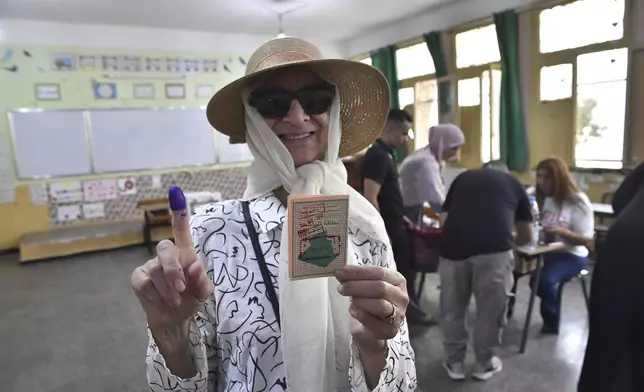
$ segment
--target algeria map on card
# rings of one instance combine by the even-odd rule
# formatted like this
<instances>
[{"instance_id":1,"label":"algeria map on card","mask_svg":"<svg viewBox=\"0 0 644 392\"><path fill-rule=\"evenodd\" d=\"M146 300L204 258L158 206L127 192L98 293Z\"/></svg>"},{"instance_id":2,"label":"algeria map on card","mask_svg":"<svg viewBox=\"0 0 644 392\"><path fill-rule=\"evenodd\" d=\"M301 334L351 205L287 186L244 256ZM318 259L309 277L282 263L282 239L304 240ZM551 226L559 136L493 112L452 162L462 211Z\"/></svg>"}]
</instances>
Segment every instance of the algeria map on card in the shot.
<instances>
[{"instance_id":1,"label":"algeria map on card","mask_svg":"<svg viewBox=\"0 0 644 392\"><path fill-rule=\"evenodd\" d=\"M347 253L348 221L348 212L349 200L348 195L308 195L306 196L289 196L287 212L288 217L289 239L289 276L291 280L332 276L336 270L346 265Z\"/></svg>"}]
</instances>

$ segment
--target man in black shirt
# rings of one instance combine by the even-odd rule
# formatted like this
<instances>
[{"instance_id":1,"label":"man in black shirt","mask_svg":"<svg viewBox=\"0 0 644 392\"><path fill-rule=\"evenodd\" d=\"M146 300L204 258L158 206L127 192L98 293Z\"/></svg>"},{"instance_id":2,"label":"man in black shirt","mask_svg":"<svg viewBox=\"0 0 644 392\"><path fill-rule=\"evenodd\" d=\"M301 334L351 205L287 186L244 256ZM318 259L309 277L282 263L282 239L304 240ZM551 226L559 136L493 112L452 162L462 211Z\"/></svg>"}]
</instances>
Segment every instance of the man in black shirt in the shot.
<instances>
[{"instance_id":1,"label":"man in black shirt","mask_svg":"<svg viewBox=\"0 0 644 392\"><path fill-rule=\"evenodd\" d=\"M486 380L502 369L501 361L495 354L501 342L500 337L506 318L507 295L512 284L513 261L513 247L517 244L524 244L532 240L532 217L529 199L522 185L508 173L507 167L499 162L493 162L482 169L469 170L459 175L451 185L444 203L442 217L444 221L442 228L439 273L441 281L441 316L445 352L447 357L444 366L452 379L465 379L463 363L468 341L468 335L465 323L466 314L472 292L475 298L477 314L474 337L474 349L476 361L472 374L475 379ZM512 234L515 227L517 231L516 241Z\"/></svg>"},{"instance_id":2,"label":"man in black shirt","mask_svg":"<svg viewBox=\"0 0 644 392\"><path fill-rule=\"evenodd\" d=\"M407 310L407 318L410 323L431 324L436 323L421 310L414 290L415 272L411 264L410 253L410 245L403 217L403 206L395 155L395 149L407 143L409 131L413 120L411 114L399 109L391 109L385 126L380 136L369 149L364 156L361 170L362 180L362 187L365 198L371 202L379 211L384 221L390 240L395 261L399 272L406 277L410 303Z\"/></svg>"}]
</instances>

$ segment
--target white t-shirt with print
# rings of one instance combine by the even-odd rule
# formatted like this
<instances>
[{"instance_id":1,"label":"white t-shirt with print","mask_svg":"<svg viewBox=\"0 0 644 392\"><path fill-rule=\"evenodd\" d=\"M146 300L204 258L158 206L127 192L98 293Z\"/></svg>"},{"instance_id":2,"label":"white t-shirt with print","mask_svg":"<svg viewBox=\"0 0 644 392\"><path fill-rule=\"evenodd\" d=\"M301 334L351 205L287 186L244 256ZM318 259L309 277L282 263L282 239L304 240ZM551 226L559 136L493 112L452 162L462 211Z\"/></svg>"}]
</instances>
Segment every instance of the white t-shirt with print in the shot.
<instances>
[{"instance_id":1,"label":"white t-shirt with print","mask_svg":"<svg viewBox=\"0 0 644 392\"><path fill-rule=\"evenodd\" d=\"M560 226L574 233L590 238L594 237L594 215L590 200L585 193L579 192L573 200L567 201L559 208L552 197L547 197L544 201L541 212L541 223L543 227L547 227ZM567 251L581 257L587 257L589 253L588 249L584 246L574 246L570 245Z\"/></svg>"}]
</instances>

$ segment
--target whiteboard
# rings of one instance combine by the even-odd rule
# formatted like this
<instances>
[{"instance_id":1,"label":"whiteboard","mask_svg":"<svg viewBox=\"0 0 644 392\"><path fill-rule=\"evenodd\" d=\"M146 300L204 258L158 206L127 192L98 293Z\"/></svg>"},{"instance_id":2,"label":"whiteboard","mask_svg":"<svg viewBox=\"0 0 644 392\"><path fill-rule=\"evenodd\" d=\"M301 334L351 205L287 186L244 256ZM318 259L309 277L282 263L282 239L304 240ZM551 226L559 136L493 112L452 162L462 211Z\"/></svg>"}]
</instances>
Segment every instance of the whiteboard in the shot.
<instances>
[{"instance_id":1,"label":"whiteboard","mask_svg":"<svg viewBox=\"0 0 644 392\"><path fill-rule=\"evenodd\" d=\"M91 168L84 115L82 110L54 110L26 109L24 110L10 111L8 115L16 166L16 176L21 179L28 179L48 177L60 177L87 174L91 173Z\"/></svg>"},{"instance_id":2,"label":"whiteboard","mask_svg":"<svg viewBox=\"0 0 644 392\"><path fill-rule=\"evenodd\" d=\"M220 163L234 163L245 162L253 160L253 157L246 143L240 144L229 144L229 137L216 131L215 135L219 160L217 161Z\"/></svg>"},{"instance_id":3,"label":"whiteboard","mask_svg":"<svg viewBox=\"0 0 644 392\"><path fill-rule=\"evenodd\" d=\"M206 118L205 110L200 108L160 108L158 109L129 109L89 110L89 118L91 133L91 147L94 169L96 173L177 168L190 166L211 165L216 164L216 152L214 138L215 130L211 127Z\"/></svg>"}]
</instances>

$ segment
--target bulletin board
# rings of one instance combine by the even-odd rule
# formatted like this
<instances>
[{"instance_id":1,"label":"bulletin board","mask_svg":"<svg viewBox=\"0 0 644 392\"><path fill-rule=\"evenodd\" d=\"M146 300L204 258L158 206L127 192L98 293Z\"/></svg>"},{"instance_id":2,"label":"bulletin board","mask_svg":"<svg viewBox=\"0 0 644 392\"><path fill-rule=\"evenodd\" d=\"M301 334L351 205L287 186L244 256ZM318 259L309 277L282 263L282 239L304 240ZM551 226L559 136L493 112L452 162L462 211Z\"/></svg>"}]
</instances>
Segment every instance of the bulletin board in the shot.
<instances>
[{"instance_id":1,"label":"bulletin board","mask_svg":"<svg viewBox=\"0 0 644 392\"><path fill-rule=\"evenodd\" d=\"M214 137L215 131L207 121L204 108L159 108L157 109L130 109L88 110L91 133L91 151L95 173L124 172L142 170L154 170L194 166L213 165L218 161Z\"/></svg>"},{"instance_id":2,"label":"bulletin board","mask_svg":"<svg viewBox=\"0 0 644 392\"><path fill-rule=\"evenodd\" d=\"M9 123L16 167L16 177L20 179L31 179L91 174L91 168L86 125L83 110L57 110L25 109L8 112Z\"/></svg>"}]
</instances>

